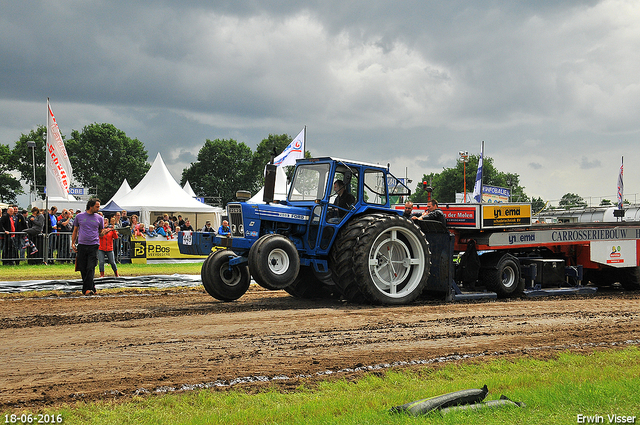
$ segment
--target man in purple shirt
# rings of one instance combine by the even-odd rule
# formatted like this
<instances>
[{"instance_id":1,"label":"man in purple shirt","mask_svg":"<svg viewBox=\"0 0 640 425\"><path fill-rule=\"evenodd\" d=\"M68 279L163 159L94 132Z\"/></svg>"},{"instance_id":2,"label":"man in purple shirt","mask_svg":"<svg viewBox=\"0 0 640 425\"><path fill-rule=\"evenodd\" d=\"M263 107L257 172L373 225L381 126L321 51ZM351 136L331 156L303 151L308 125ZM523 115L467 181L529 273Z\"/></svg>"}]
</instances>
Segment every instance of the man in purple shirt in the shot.
<instances>
[{"instance_id":1,"label":"man in purple shirt","mask_svg":"<svg viewBox=\"0 0 640 425\"><path fill-rule=\"evenodd\" d=\"M76 262L76 270L81 272L83 283L82 293L85 295L91 295L96 293L94 280L95 268L97 264L97 254L99 247L99 237L107 231L104 227L103 217L98 214L100 207L100 200L96 198L92 198L87 203L86 212L78 214L74 221L74 226L72 236L72 250L77 253Z\"/></svg>"}]
</instances>

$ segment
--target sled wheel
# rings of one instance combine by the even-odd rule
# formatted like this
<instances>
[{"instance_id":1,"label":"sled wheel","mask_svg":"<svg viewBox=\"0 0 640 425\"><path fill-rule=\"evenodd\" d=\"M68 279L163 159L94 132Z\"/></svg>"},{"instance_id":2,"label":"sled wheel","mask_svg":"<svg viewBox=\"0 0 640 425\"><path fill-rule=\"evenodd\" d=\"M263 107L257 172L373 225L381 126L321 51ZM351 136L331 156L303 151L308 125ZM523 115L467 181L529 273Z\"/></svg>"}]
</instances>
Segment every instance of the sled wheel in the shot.
<instances>
[{"instance_id":1,"label":"sled wheel","mask_svg":"<svg viewBox=\"0 0 640 425\"><path fill-rule=\"evenodd\" d=\"M635 290L640 289L640 267L632 267L626 268L619 269L620 279L620 283L624 289L629 290Z\"/></svg>"},{"instance_id":2,"label":"sled wheel","mask_svg":"<svg viewBox=\"0 0 640 425\"><path fill-rule=\"evenodd\" d=\"M521 277L521 272L518 259L509 254L504 254L499 260L495 267L488 267L481 270L482 276L482 280L488 289L495 291L501 297L505 297L522 294L524 287L524 281Z\"/></svg>"},{"instance_id":3,"label":"sled wheel","mask_svg":"<svg viewBox=\"0 0 640 425\"><path fill-rule=\"evenodd\" d=\"M291 284L295 279L298 274L300 266L300 261L296 246L287 238L278 234L262 236L256 243L258 246L250 251L249 269L255 281L267 289L282 289Z\"/></svg>"},{"instance_id":4,"label":"sled wheel","mask_svg":"<svg viewBox=\"0 0 640 425\"><path fill-rule=\"evenodd\" d=\"M222 250L210 255L203 265L201 274L203 285L209 294L215 298L224 301L232 301L238 299L248 290L250 282L250 276L248 268L245 264L237 265L229 267L229 260L237 255L229 250Z\"/></svg>"}]
</instances>

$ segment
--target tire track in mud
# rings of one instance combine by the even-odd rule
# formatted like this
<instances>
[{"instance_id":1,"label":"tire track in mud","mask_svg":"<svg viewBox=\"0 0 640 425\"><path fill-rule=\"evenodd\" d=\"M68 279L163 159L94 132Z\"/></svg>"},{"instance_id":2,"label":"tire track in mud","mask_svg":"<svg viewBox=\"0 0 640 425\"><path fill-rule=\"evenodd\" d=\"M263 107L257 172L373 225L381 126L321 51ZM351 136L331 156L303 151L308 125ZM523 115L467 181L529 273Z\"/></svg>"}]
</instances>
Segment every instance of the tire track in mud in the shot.
<instances>
[{"instance_id":1,"label":"tire track in mud","mask_svg":"<svg viewBox=\"0 0 640 425\"><path fill-rule=\"evenodd\" d=\"M346 308L354 310L373 308L413 308L422 306L447 305L447 303L434 301L424 301L415 303L409 306L391 307L376 307L357 305L347 305L335 300L301 300L286 296L284 300L280 299L273 303L267 300L249 301L242 299L238 302L226 303L216 301L208 303L198 303L183 307L177 307L169 305L151 305L144 308L133 308L129 305L125 307L125 311L95 312L81 311L77 313L59 314L51 313L6 316L0 312L0 329L58 326L77 324L81 324L128 321L142 319L196 315L253 312L266 309L273 310L290 310L332 308L342 309ZM576 310L572 311L550 312L544 313L548 317L580 315L586 319L598 314L593 312ZM589 299L623 299L629 296L637 296L640 291L635 291L613 295L605 293L588 296ZM58 297L52 298L41 298L29 301L24 299L10 300L2 300L7 304L11 303L26 302L33 305L32 310L39 310L38 302L59 301ZM449 303L449 305L476 305L484 303L504 303L506 307L511 302L517 301L520 299L508 300L488 301L484 300L467 302ZM514 320L525 320L532 317L530 313L511 314L507 316ZM442 320L459 323L463 318L442 318ZM487 316L483 315L478 317L484 320L495 320L498 316ZM97 296L93 300L107 300L113 296ZM419 328L419 325L396 324L395 327L402 326ZM118 298L135 297L140 295L123 295ZM467 320L477 320L477 316L470 316ZM86 302L88 298L72 297ZM535 302L540 299L526 299L527 302ZM167 297L166 293L154 297ZM261 295L266 293L262 291L254 291ZM573 299L584 299L582 296ZM561 297L565 299L572 299L569 297Z\"/></svg>"},{"instance_id":2,"label":"tire track in mud","mask_svg":"<svg viewBox=\"0 0 640 425\"><path fill-rule=\"evenodd\" d=\"M232 385L284 385L294 389L302 378L309 385L337 374L355 379L368 371L433 363L500 356L549 356L559 351L615 347L626 344L638 345L640 338L640 292L586 296L449 303L424 300L408 306L388 307L352 305L335 300L299 300L277 291L252 290L235 303L220 303L201 292L41 299L0 299L0 356L5 360L0 366L4 384L0 392L0 406L37 406L82 400L129 397L133 395L185 389L222 387Z\"/></svg>"}]
</instances>

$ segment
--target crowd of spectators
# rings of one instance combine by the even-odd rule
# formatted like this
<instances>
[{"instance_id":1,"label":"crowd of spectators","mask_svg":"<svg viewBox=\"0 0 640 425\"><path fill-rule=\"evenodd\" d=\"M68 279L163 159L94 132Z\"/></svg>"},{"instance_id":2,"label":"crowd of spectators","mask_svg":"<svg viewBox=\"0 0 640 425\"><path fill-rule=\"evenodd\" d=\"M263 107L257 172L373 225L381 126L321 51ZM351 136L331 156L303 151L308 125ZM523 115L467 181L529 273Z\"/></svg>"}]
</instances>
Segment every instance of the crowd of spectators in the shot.
<instances>
[{"instance_id":1,"label":"crowd of spectators","mask_svg":"<svg viewBox=\"0 0 640 425\"><path fill-rule=\"evenodd\" d=\"M2 252L2 264L7 265L17 264L24 259L31 264L43 263L44 239L43 234L49 234L48 250L50 261L67 262L73 261L73 254L70 248L74 217L81 211L64 209L60 213L54 205L49 210L33 207L30 212L24 209L20 209L16 204L2 210L2 216L0 220L0 248Z\"/></svg>"},{"instance_id":2,"label":"crowd of spectators","mask_svg":"<svg viewBox=\"0 0 640 425\"><path fill-rule=\"evenodd\" d=\"M27 261L31 264L38 264L44 262L44 236L48 234L47 259L48 264L56 262L62 263L75 261L75 254L71 249L71 237L75 217L82 210L64 209L60 212L55 205L48 210L33 207L30 212L15 205L2 210L0 221L0 252L3 265L17 264L21 261ZM158 217L153 223L146 224L141 222L136 214L130 216L124 210L114 214L100 213L117 229L122 233L120 238L113 241L113 254L116 259L128 251L131 238L142 237L163 237L169 240L177 238L177 233L181 231L199 231L217 234L208 219L202 229L195 229L188 217L163 215ZM222 235L228 234L228 223L218 229Z\"/></svg>"}]
</instances>

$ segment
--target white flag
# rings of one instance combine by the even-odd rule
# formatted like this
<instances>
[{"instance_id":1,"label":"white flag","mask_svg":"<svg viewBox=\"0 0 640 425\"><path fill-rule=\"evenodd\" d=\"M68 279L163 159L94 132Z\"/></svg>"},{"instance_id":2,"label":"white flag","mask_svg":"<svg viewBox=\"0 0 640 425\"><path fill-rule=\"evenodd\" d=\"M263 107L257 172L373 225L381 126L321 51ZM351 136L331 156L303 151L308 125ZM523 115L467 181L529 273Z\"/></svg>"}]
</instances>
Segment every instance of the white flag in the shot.
<instances>
[{"instance_id":1,"label":"white flag","mask_svg":"<svg viewBox=\"0 0 640 425\"><path fill-rule=\"evenodd\" d=\"M623 157L619 173L617 187L617 200L618 208L621 209L623 208L623 193L624 189L623 178Z\"/></svg>"},{"instance_id":2,"label":"white flag","mask_svg":"<svg viewBox=\"0 0 640 425\"><path fill-rule=\"evenodd\" d=\"M305 133L305 127L282 152L281 154L274 158L274 164L278 166L295 165L297 159L304 159Z\"/></svg>"},{"instance_id":3,"label":"white flag","mask_svg":"<svg viewBox=\"0 0 640 425\"><path fill-rule=\"evenodd\" d=\"M47 121L46 171L46 175L47 197L61 197L69 200L69 191L72 175L72 168L59 129L48 100L47 101L48 112Z\"/></svg>"},{"instance_id":4,"label":"white flag","mask_svg":"<svg viewBox=\"0 0 640 425\"><path fill-rule=\"evenodd\" d=\"M482 202L482 175L484 143L483 141L481 152L480 159L479 159L477 171L476 180L474 187L473 195L472 195L475 202L480 203Z\"/></svg>"}]
</instances>

